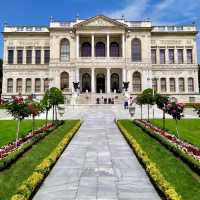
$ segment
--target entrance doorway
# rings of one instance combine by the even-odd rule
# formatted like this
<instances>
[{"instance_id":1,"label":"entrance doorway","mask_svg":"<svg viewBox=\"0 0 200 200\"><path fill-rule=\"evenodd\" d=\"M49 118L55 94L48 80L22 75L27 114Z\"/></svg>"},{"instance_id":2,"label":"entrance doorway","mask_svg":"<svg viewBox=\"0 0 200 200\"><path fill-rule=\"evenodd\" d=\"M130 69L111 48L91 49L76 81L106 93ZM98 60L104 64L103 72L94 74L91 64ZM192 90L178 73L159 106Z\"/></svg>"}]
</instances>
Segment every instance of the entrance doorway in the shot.
<instances>
[{"instance_id":1,"label":"entrance doorway","mask_svg":"<svg viewBox=\"0 0 200 200\"><path fill-rule=\"evenodd\" d=\"M105 75L102 73L98 74L97 73L96 80L96 89L97 93L101 93L99 92L105 93Z\"/></svg>"},{"instance_id":2,"label":"entrance doorway","mask_svg":"<svg viewBox=\"0 0 200 200\"><path fill-rule=\"evenodd\" d=\"M119 75L117 73L113 73L111 76L111 90L113 93L116 89L117 94L119 91L120 93L119 88Z\"/></svg>"},{"instance_id":3,"label":"entrance doorway","mask_svg":"<svg viewBox=\"0 0 200 200\"><path fill-rule=\"evenodd\" d=\"M90 74L86 73L85 72L82 76L82 92L86 92L88 90L89 93L91 90L91 78Z\"/></svg>"}]
</instances>

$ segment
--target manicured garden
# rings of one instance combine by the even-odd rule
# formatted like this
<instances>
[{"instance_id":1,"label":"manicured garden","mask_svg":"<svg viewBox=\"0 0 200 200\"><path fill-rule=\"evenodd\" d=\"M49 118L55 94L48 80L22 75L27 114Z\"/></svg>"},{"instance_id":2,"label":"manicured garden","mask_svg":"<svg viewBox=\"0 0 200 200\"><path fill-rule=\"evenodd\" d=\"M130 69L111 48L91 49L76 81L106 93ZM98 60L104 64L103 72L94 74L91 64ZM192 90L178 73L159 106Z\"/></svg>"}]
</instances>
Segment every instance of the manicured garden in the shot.
<instances>
[{"instance_id":1,"label":"manicured garden","mask_svg":"<svg viewBox=\"0 0 200 200\"><path fill-rule=\"evenodd\" d=\"M180 139L184 140L200 148L200 119L183 119L178 122L179 135ZM174 134L172 135L176 135L176 124L175 120L171 119L166 119L165 122L165 128L168 132ZM151 122L152 123L157 126L161 128L162 128L162 123L163 125L162 119L152 119Z\"/></svg>"},{"instance_id":2,"label":"manicured garden","mask_svg":"<svg viewBox=\"0 0 200 200\"><path fill-rule=\"evenodd\" d=\"M10 199L12 195L16 193L18 188L23 182L25 180L31 175L36 167L37 166L53 151L62 140L69 132L79 121L75 120L71 120L73 121L65 121L65 123L49 134L35 145L27 152L8 168L0 172L0 197L5 200Z\"/></svg>"},{"instance_id":3,"label":"manicured garden","mask_svg":"<svg viewBox=\"0 0 200 200\"><path fill-rule=\"evenodd\" d=\"M169 150L155 139L146 133L132 122L129 120L119 120L122 126L130 135L130 136L134 138L148 157L152 163L155 163L160 172L164 178L175 190L182 198L184 200L200 200L200 180L199 176L186 165L183 161L178 158ZM156 171L152 167L153 165L148 162L146 163L151 166L148 166L147 170L151 171L152 170ZM140 156L146 158L142 153L139 153ZM163 190L165 190L165 184L163 184ZM158 179L156 176L155 178L156 182ZM137 151L139 148L136 144ZM129 142L131 143L131 138Z\"/></svg>"},{"instance_id":4,"label":"manicured garden","mask_svg":"<svg viewBox=\"0 0 200 200\"><path fill-rule=\"evenodd\" d=\"M0 120L0 147L1 147L7 144L16 140L16 133L17 121L13 120ZM21 128L19 133L19 137L23 137L28 134L28 133L32 131L32 120L25 120L21 122ZM43 126L45 123L45 121L43 120L35 120L35 127L36 129Z\"/></svg>"}]
</instances>

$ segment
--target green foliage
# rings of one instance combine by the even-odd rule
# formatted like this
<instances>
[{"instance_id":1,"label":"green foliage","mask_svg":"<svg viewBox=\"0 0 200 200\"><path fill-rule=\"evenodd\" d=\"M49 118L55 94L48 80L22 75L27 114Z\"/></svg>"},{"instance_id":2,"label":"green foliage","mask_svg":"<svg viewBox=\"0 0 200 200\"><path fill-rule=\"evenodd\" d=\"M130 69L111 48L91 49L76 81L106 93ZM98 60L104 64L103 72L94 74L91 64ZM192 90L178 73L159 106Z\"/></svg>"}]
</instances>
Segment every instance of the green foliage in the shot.
<instances>
[{"instance_id":1,"label":"green foliage","mask_svg":"<svg viewBox=\"0 0 200 200\"><path fill-rule=\"evenodd\" d=\"M142 94L142 98L145 105L146 104L153 105L155 103L153 91L151 88L147 88L149 89L145 89Z\"/></svg>"},{"instance_id":2,"label":"green foliage","mask_svg":"<svg viewBox=\"0 0 200 200\"><path fill-rule=\"evenodd\" d=\"M158 107L158 108L163 109L166 104L168 103L169 99L169 97L164 95L162 95L158 93L156 93L155 96L155 101Z\"/></svg>"},{"instance_id":3,"label":"green foliage","mask_svg":"<svg viewBox=\"0 0 200 200\"><path fill-rule=\"evenodd\" d=\"M50 87L49 94L49 101L50 105L55 106L60 105L58 104L63 104L64 102L64 97L61 90L57 89L59 88L52 87L51 89Z\"/></svg>"},{"instance_id":4,"label":"green foliage","mask_svg":"<svg viewBox=\"0 0 200 200\"><path fill-rule=\"evenodd\" d=\"M50 94L50 90L48 90L45 92L45 96L44 94L42 101L41 99L41 104L43 108L45 111L49 111L51 109L52 105L50 104L50 100L49 96Z\"/></svg>"}]
</instances>

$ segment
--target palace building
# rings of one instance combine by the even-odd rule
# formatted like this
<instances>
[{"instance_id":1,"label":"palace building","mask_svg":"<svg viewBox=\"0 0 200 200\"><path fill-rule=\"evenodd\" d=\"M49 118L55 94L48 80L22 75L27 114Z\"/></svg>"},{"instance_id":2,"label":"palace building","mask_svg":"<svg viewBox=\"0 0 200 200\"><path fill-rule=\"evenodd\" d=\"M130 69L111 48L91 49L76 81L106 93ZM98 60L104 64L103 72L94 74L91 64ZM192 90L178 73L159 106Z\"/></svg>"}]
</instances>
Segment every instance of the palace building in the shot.
<instances>
[{"instance_id":1,"label":"palace building","mask_svg":"<svg viewBox=\"0 0 200 200\"><path fill-rule=\"evenodd\" d=\"M40 98L49 87L57 87L61 89L66 96L71 97L74 91L73 82L80 82L80 95L85 93L92 94L105 93L105 95L115 93L123 93L123 82L129 82L128 92L132 95L136 95L147 88L152 88L160 93L169 95L177 98L183 102L193 102L198 101L199 97L197 53L196 42L196 38L197 30L195 25L179 26L153 26L150 20L138 21L126 21L124 18L120 19L112 19L108 17L100 15L84 20L78 18L74 21L68 22L63 22L51 20L48 27L32 26L13 26L5 25L3 33L4 39L4 49L3 82L2 95L6 98L20 93L24 96L34 94Z\"/></svg>"}]
</instances>

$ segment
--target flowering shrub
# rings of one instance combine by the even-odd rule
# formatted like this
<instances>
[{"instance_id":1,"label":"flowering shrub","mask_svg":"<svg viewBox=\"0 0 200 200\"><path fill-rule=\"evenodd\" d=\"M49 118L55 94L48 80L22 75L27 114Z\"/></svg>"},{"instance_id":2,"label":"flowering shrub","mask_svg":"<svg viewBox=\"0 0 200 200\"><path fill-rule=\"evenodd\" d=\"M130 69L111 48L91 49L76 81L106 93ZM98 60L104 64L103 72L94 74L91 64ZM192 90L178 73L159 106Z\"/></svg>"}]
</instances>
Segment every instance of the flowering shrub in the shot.
<instances>
[{"instance_id":1,"label":"flowering shrub","mask_svg":"<svg viewBox=\"0 0 200 200\"><path fill-rule=\"evenodd\" d=\"M166 112L174 118L172 119L179 120L180 120L183 115L184 104L173 102L168 102L165 107Z\"/></svg>"},{"instance_id":2,"label":"flowering shrub","mask_svg":"<svg viewBox=\"0 0 200 200\"><path fill-rule=\"evenodd\" d=\"M152 162L149 158L147 154L137 142L131 134L124 128L122 124L118 121L117 124L122 133L128 141L139 159L141 160L144 165L147 172L154 182L157 187L163 194L166 198L166 199L173 200L181 200L182 198L170 184L163 176L160 171L156 164Z\"/></svg>"},{"instance_id":3,"label":"flowering shrub","mask_svg":"<svg viewBox=\"0 0 200 200\"><path fill-rule=\"evenodd\" d=\"M190 167L198 173L200 172L200 149L188 143L183 141L176 137L177 136L172 135L166 131L164 131L161 129L144 120L135 120L134 123L141 128L142 128L143 131L149 134L158 140L171 151L173 152L185 161L189 166Z\"/></svg>"}]
</instances>

